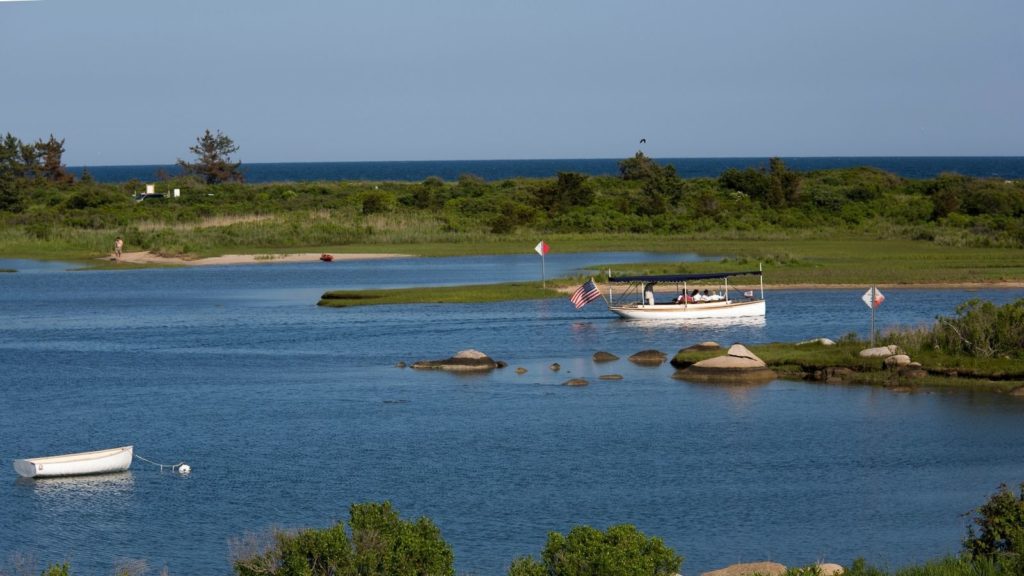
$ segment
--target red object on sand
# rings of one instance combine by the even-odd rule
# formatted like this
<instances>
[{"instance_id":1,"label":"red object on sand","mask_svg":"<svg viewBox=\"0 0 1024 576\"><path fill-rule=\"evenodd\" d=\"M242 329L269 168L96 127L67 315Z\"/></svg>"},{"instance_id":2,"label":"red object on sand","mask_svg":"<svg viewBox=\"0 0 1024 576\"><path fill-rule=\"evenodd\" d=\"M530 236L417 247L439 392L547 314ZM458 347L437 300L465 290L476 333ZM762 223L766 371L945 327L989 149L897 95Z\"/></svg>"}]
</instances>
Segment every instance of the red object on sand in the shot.
<instances>
[{"instance_id":1,"label":"red object on sand","mask_svg":"<svg viewBox=\"0 0 1024 576\"><path fill-rule=\"evenodd\" d=\"M325 262L329 262L333 261L333 256L330 254L324 253L320 255L320 260Z\"/></svg>"}]
</instances>

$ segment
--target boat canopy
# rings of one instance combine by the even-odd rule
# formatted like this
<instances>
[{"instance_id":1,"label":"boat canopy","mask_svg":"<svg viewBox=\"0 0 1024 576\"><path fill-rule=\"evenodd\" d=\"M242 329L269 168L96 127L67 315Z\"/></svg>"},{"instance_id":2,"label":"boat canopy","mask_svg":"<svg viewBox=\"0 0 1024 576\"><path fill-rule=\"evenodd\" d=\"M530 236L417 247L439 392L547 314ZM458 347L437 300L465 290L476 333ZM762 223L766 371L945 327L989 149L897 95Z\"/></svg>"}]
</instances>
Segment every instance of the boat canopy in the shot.
<instances>
[{"instance_id":1,"label":"boat canopy","mask_svg":"<svg viewBox=\"0 0 1024 576\"><path fill-rule=\"evenodd\" d=\"M713 273L689 274L661 275L643 275L612 277L607 278L609 282L622 283L656 283L660 282L677 283L688 282L698 280L717 279L721 279L734 276L753 275L762 275L762 271L758 270L752 271L727 272Z\"/></svg>"}]
</instances>

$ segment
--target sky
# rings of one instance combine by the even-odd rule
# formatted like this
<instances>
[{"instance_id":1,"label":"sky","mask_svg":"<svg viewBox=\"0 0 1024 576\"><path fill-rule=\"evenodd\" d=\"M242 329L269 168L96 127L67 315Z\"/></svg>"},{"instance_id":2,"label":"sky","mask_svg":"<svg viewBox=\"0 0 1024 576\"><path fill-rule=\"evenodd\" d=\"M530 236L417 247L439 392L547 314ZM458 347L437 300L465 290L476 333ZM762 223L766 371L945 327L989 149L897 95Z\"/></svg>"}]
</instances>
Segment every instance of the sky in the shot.
<instances>
[{"instance_id":1,"label":"sky","mask_svg":"<svg viewBox=\"0 0 1024 576\"><path fill-rule=\"evenodd\" d=\"M1019 0L414 0L39 0L26 2L0 1L0 131L30 142L53 135L65 141L67 165L170 164L185 157L205 129L224 132L239 146L235 160L262 162L588 158L624 158L641 149L651 157L950 156L1024 156L1024 3Z\"/></svg>"}]
</instances>

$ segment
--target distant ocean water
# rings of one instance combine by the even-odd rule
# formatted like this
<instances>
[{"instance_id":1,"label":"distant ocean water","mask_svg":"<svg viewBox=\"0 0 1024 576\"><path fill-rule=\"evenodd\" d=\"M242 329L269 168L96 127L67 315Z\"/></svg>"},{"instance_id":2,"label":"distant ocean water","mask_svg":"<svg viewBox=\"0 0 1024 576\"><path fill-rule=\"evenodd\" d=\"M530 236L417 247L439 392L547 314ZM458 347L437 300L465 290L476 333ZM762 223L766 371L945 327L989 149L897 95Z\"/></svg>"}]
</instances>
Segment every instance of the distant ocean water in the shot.
<instances>
[{"instance_id":1,"label":"distant ocean water","mask_svg":"<svg viewBox=\"0 0 1024 576\"><path fill-rule=\"evenodd\" d=\"M613 175L618 173L618 159L549 159L541 160L393 161L345 162L242 163L247 182L346 180L393 181L420 181L432 175L451 182L464 174L472 174L490 181L519 177L532 178L550 178L561 172L576 172L591 175ZM1024 157L799 157L783 159L789 168L804 171L863 166L871 166L908 178L930 178L944 172L953 172L969 176L988 178L1017 179L1024 178ZM684 177L716 177L729 167L738 169L767 167L769 158L678 158L656 159L659 163L675 165L678 174ZM173 175L180 172L175 165L127 165L123 166L87 166L90 173L96 181L114 183L132 180L153 181L160 170ZM83 166L70 168L80 177Z\"/></svg>"}]
</instances>

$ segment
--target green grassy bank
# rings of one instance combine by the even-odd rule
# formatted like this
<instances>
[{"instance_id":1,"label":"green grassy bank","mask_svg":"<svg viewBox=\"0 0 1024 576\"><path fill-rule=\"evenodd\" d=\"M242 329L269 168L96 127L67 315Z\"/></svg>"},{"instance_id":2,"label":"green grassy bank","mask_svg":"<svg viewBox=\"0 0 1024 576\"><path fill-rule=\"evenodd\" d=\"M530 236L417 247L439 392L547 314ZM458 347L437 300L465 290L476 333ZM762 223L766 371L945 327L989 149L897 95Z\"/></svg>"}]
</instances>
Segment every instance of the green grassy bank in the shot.
<instances>
[{"instance_id":1,"label":"green grassy bank","mask_svg":"<svg viewBox=\"0 0 1024 576\"><path fill-rule=\"evenodd\" d=\"M540 282L484 285L412 288L404 289L331 291L322 295L317 305L327 307L346 307L368 305L401 304L432 304L477 303L562 297L566 296L553 287L543 288Z\"/></svg>"},{"instance_id":2,"label":"green grassy bank","mask_svg":"<svg viewBox=\"0 0 1024 576\"><path fill-rule=\"evenodd\" d=\"M980 358L948 353L937 350L917 349L904 350L915 361L921 363L924 375L909 377L895 369L886 368L881 358L863 358L858 353L869 345L864 341L844 340L833 345L784 343L746 344L747 348L761 359L781 377L795 379L817 379L831 383L897 386L906 389L920 388L939 389L965 389L995 392L1010 392L1024 386L1024 358L997 357L993 358ZM695 350L681 350L673 357L672 364L679 367L724 354L724 350L699 351ZM848 369L827 380L828 370L837 368ZM887 340L879 345L888 344Z\"/></svg>"}]
</instances>

